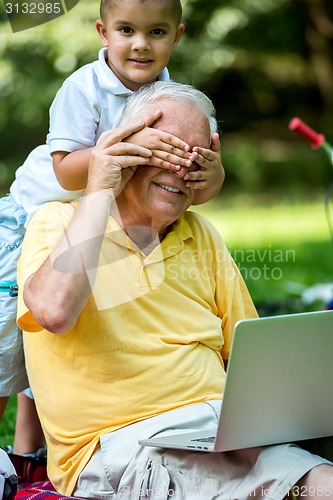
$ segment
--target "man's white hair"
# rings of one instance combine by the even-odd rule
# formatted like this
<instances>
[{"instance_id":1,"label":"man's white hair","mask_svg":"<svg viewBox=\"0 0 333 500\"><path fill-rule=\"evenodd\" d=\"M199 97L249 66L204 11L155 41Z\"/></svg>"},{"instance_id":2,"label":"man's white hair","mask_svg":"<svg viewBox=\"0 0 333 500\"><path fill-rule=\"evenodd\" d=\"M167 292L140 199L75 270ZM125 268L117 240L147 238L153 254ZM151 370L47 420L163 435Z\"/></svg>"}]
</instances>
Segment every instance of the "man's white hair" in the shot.
<instances>
[{"instance_id":1,"label":"man's white hair","mask_svg":"<svg viewBox=\"0 0 333 500\"><path fill-rule=\"evenodd\" d=\"M192 86L169 81L158 81L151 84L145 85L128 97L122 116L121 125L127 125L135 119L141 119L147 112L147 106L159 100L167 98L182 102L187 101L191 103L199 109L207 119L209 123L211 134L217 131L217 122L215 117L216 111L212 101L202 92Z\"/></svg>"}]
</instances>

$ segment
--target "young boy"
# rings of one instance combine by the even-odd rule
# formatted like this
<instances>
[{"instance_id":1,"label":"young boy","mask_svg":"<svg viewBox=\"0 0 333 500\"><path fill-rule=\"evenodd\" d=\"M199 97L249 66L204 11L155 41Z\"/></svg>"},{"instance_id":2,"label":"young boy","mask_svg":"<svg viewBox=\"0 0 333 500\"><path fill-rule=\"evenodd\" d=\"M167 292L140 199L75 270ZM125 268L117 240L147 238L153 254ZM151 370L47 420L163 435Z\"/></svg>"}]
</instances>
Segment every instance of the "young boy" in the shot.
<instances>
[{"instance_id":1,"label":"young boy","mask_svg":"<svg viewBox=\"0 0 333 500\"><path fill-rule=\"evenodd\" d=\"M15 287L17 262L26 224L35 211L44 203L55 200L68 201L80 197L86 185L89 159L97 140L102 133L118 126L127 97L141 86L157 80L170 80L166 66L184 31L184 26L181 22L182 11L180 0L101 0L101 19L96 22L96 27L104 47L100 52L98 60L79 69L66 80L57 95L50 109L50 128L46 143L32 151L24 163L18 170L8 196L0 201L0 220L2 239L5 243L0 249L2 266L0 281L6 285ZM187 144L173 136L149 127L160 116L158 112L153 116L147 117L146 123L133 128L133 134L130 140L152 150L150 165L177 170L182 167L190 167L194 159L200 167L200 171L188 173L185 177L188 186L196 190L194 204L202 203L213 197L219 190L223 182L223 170L220 158L220 147L218 134L214 134L210 149L195 148L190 152ZM16 325L16 306L15 291L12 287L11 294L0 293L1 308L0 329L0 420L4 411L8 396L21 391L27 387L20 333Z\"/></svg>"}]
</instances>

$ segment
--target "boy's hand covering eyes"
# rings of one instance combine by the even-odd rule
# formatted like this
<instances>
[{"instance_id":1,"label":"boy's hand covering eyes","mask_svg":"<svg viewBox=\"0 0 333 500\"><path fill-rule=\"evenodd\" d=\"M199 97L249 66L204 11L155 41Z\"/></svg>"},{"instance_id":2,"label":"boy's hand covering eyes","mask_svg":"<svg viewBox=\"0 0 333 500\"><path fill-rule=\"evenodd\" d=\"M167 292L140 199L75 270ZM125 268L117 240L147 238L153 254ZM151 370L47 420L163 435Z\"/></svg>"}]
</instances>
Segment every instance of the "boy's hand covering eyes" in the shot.
<instances>
[{"instance_id":1,"label":"boy's hand covering eyes","mask_svg":"<svg viewBox=\"0 0 333 500\"><path fill-rule=\"evenodd\" d=\"M146 148L151 150L152 154L148 165L177 171L182 167L188 167L192 166L191 155L189 152L189 145L177 137L163 131L150 127L161 115L161 111L155 111L150 117L146 119L146 127L126 139L126 141Z\"/></svg>"},{"instance_id":2,"label":"boy's hand covering eyes","mask_svg":"<svg viewBox=\"0 0 333 500\"><path fill-rule=\"evenodd\" d=\"M213 187L217 183L222 184L224 179L224 170L221 162L220 149L220 141L218 133L214 133L212 137L211 145L210 149L207 149L199 147L194 147L192 151L196 155L195 162L201 168L197 170L189 172L183 177L186 182L186 186L195 189L205 189Z\"/></svg>"}]
</instances>

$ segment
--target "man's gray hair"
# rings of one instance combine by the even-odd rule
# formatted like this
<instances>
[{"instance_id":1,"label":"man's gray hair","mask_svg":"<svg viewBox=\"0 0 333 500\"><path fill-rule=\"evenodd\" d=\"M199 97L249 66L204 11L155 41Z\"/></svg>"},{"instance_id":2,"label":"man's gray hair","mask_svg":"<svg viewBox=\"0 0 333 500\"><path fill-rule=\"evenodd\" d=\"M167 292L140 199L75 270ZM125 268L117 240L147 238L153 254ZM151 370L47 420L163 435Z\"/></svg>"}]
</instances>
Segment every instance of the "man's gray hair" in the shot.
<instances>
[{"instance_id":1,"label":"man's gray hair","mask_svg":"<svg viewBox=\"0 0 333 500\"><path fill-rule=\"evenodd\" d=\"M159 100L167 98L182 102L187 101L191 103L199 109L208 120L211 133L217 132L216 110L212 102L204 93L190 85L182 84L170 81L158 81L151 84L145 85L128 97L122 116L121 125L126 125L135 119L143 118L147 111L147 106Z\"/></svg>"}]
</instances>

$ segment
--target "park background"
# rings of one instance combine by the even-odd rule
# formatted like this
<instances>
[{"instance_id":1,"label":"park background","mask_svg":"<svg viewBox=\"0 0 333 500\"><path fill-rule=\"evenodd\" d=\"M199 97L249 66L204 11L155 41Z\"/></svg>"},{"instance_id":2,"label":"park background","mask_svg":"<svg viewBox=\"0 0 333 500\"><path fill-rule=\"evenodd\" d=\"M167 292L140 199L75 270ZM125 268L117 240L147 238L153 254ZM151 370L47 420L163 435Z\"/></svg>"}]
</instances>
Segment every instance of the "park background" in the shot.
<instances>
[{"instance_id":1,"label":"park background","mask_svg":"<svg viewBox=\"0 0 333 500\"><path fill-rule=\"evenodd\" d=\"M168 66L173 80L194 85L207 93L216 105L226 179L220 194L204 206L195 207L216 225L240 268L260 314L277 314L325 308L333 287L333 248L327 215L331 213L329 198L325 207L324 198L333 179L332 163L322 150L312 150L311 145L288 128L291 118L298 116L325 135L328 141L333 142L333 0L183 0L185 33ZM5 12L5 2L0 2L0 195L6 194L18 168L32 149L45 141L48 130L48 109L57 91L66 77L79 67L95 60L101 43L94 26L99 7L99 0L80 0L77 6L63 16L48 23L24 31L13 33ZM4 422L0 427L0 446L11 444L16 402L12 400ZM308 289L322 284L320 293L309 296Z\"/></svg>"}]
</instances>

